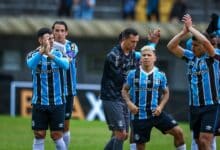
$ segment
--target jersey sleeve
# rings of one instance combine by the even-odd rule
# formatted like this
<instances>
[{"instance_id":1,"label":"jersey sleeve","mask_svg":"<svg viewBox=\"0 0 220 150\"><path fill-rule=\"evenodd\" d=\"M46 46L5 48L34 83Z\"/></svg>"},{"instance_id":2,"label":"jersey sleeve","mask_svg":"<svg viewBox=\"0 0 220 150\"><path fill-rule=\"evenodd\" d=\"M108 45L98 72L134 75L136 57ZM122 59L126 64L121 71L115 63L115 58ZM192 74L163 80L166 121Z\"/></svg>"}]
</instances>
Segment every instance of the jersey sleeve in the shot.
<instances>
[{"instance_id":1,"label":"jersey sleeve","mask_svg":"<svg viewBox=\"0 0 220 150\"><path fill-rule=\"evenodd\" d=\"M167 79L165 73L162 72L161 75L161 87L162 89L166 89L168 86Z\"/></svg>"},{"instance_id":2,"label":"jersey sleeve","mask_svg":"<svg viewBox=\"0 0 220 150\"><path fill-rule=\"evenodd\" d=\"M185 60L190 60L194 58L195 56L191 50L184 49L183 52L183 57L181 57Z\"/></svg>"},{"instance_id":3,"label":"jersey sleeve","mask_svg":"<svg viewBox=\"0 0 220 150\"><path fill-rule=\"evenodd\" d=\"M140 60L141 56L141 53L137 51L135 53L135 58L136 60Z\"/></svg>"},{"instance_id":4,"label":"jersey sleeve","mask_svg":"<svg viewBox=\"0 0 220 150\"><path fill-rule=\"evenodd\" d=\"M66 51L67 56L70 58L75 58L77 56L78 52L78 46L74 43L69 43L70 45L70 49Z\"/></svg>"},{"instance_id":5,"label":"jersey sleeve","mask_svg":"<svg viewBox=\"0 0 220 150\"><path fill-rule=\"evenodd\" d=\"M133 77L134 71L132 70L130 71L129 72L126 80L126 84L130 87L132 86L133 82Z\"/></svg>"},{"instance_id":6,"label":"jersey sleeve","mask_svg":"<svg viewBox=\"0 0 220 150\"><path fill-rule=\"evenodd\" d=\"M34 69L36 68L42 57L42 54L39 53L39 51L35 51L28 53L28 54L26 58L26 61L29 68Z\"/></svg>"},{"instance_id":7,"label":"jersey sleeve","mask_svg":"<svg viewBox=\"0 0 220 150\"><path fill-rule=\"evenodd\" d=\"M53 54L54 58L54 62L60 67L64 69L68 69L69 67L69 62L67 58L62 51L58 50L56 50Z\"/></svg>"}]
</instances>

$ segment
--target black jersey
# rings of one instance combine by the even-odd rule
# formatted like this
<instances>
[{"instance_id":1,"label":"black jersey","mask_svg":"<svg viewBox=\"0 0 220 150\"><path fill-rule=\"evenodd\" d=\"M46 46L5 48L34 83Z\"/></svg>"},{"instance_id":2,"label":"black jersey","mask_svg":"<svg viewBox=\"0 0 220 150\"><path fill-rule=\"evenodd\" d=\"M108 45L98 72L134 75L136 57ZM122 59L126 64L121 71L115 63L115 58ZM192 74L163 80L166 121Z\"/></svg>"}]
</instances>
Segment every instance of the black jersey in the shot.
<instances>
[{"instance_id":1,"label":"black jersey","mask_svg":"<svg viewBox=\"0 0 220 150\"><path fill-rule=\"evenodd\" d=\"M104 65L104 69L102 78L101 83L101 97L99 97L103 100L118 101L122 100L121 90L122 90L123 83L125 83L128 71L135 68L138 64L139 63L138 56L135 51L132 51L127 55L124 54L120 45L117 45L107 54Z\"/></svg>"}]
</instances>

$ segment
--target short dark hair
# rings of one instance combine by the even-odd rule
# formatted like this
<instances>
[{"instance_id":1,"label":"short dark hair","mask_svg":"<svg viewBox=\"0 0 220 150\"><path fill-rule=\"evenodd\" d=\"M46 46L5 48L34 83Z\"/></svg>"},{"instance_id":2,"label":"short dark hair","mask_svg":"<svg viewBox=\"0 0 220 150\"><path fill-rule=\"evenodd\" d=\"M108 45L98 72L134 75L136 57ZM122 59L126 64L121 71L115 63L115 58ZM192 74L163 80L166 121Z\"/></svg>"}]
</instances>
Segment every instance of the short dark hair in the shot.
<instances>
[{"instance_id":1,"label":"short dark hair","mask_svg":"<svg viewBox=\"0 0 220 150\"><path fill-rule=\"evenodd\" d=\"M55 21L53 25L52 24L52 28L53 30L56 24L63 25L64 25L66 31L68 31L68 27L66 23L63 21Z\"/></svg>"},{"instance_id":2,"label":"short dark hair","mask_svg":"<svg viewBox=\"0 0 220 150\"><path fill-rule=\"evenodd\" d=\"M131 35L137 36L138 34L138 33L135 29L131 28L127 28L123 31L122 31L121 35L121 39L125 38L129 38L130 34ZM119 37L120 37L120 36L119 35Z\"/></svg>"},{"instance_id":3,"label":"short dark hair","mask_svg":"<svg viewBox=\"0 0 220 150\"><path fill-rule=\"evenodd\" d=\"M45 34L52 34L52 33L51 29L44 27L42 28L40 28L37 32L37 38L41 37Z\"/></svg>"}]
</instances>

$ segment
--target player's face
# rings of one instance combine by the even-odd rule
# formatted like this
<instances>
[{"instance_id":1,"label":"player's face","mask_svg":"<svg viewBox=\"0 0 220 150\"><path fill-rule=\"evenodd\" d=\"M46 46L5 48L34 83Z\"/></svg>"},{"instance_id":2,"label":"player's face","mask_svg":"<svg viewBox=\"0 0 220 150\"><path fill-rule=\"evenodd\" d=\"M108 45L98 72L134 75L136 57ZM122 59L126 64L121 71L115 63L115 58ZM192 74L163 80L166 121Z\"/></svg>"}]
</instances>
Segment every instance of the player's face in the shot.
<instances>
[{"instance_id":1,"label":"player's face","mask_svg":"<svg viewBox=\"0 0 220 150\"><path fill-rule=\"evenodd\" d=\"M203 44L198 41L193 41L192 44L192 48L193 52L195 55L195 56L199 57L203 55L205 52Z\"/></svg>"},{"instance_id":2,"label":"player's face","mask_svg":"<svg viewBox=\"0 0 220 150\"><path fill-rule=\"evenodd\" d=\"M47 33L45 34L41 37L39 37L39 42L41 45L45 45L50 42L49 41L50 34Z\"/></svg>"},{"instance_id":3,"label":"player's face","mask_svg":"<svg viewBox=\"0 0 220 150\"><path fill-rule=\"evenodd\" d=\"M66 37L68 34L68 32L66 30L64 25L60 24L55 24L54 27L53 32L55 41L59 42L64 44L66 39Z\"/></svg>"},{"instance_id":4,"label":"player's face","mask_svg":"<svg viewBox=\"0 0 220 150\"><path fill-rule=\"evenodd\" d=\"M149 50L144 50L146 51L142 51L141 54L141 65L147 67L153 67L156 61L156 56L154 52Z\"/></svg>"},{"instance_id":5,"label":"player's face","mask_svg":"<svg viewBox=\"0 0 220 150\"><path fill-rule=\"evenodd\" d=\"M44 46L49 44L50 48L54 47L53 46L54 38L53 34L49 34L47 33L45 34L41 37L39 39L40 44Z\"/></svg>"},{"instance_id":6,"label":"player's face","mask_svg":"<svg viewBox=\"0 0 220 150\"><path fill-rule=\"evenodd\" d=\"M138 35L134 36L136 35L131 35L127 38L122 40L124 41L122 41L124 46L124 48L127 50L131 50L129 51L134 50L135 50L136 47L139 40L139 36Z\"/></svg>"}]
</instances>

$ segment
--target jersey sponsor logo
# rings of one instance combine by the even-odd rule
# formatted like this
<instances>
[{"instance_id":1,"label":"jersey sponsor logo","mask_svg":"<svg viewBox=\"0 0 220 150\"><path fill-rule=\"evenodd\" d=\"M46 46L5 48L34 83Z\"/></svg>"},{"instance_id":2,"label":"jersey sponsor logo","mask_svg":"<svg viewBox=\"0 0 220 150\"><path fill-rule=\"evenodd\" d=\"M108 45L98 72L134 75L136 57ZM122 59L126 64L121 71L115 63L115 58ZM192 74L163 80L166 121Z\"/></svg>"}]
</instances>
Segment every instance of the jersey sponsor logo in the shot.
<instances>
[{"instance_id":1,"label":"jersey sponsor logo","mask_svg":"<svg viewBox=\"0 0 220 150\"><path fill-rule=\"evenodd\" d=\"M59 70L60 69L56 68L45 70L39 70L39 68L36 69L36 74L45 74L50 73L59 72Z\"/></svg>"},{"instance_id":2,"label":"jersey sponsor logo","mask_svg":"<svg viewBox=\"0 0 220 150\"><path fill-rule=\"evenodd\" d=\"M189 73L187 74L194 75L200 75L210 72L207 70L203 70L199 71L194 71L196 72L189 71Z\"/></svg>"},{"instance_id":3,"label":"jersey sponsor logo","mask_svg":"<svg viewBox=\"0 0 220 150\"><path fill-rule=\"evenodd\" d=\"M136 88L135 91L157 91L159 89L157 88L152 88L140 87L141 88Z\"/></svg>"}]
</instances>

